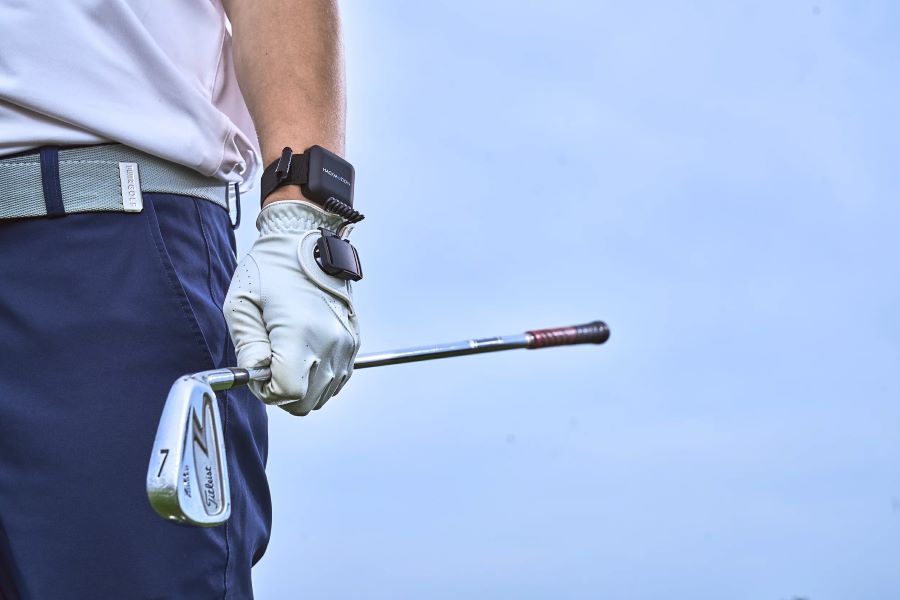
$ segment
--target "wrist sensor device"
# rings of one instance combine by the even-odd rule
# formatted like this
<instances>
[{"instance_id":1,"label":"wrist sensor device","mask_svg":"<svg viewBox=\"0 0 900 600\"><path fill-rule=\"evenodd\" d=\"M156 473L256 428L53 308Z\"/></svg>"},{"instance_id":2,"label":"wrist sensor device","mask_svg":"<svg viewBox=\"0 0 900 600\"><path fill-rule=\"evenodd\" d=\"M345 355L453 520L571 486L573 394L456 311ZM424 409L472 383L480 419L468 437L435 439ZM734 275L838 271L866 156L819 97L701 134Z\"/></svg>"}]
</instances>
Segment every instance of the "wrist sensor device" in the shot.
<instances>
[{"instance_id":1,"label":"wrist sensor device","mask_svg":"<svg viewBox=\"0 0 900 600\"><path fill-rule=\"evenodd\" d=\"M337 214L352 223L360 221L365 217L353 209L354 167L344 159L320 146L315 145L308 148L304 154L294 154L290 147L285 147L280 158L268 166L263 173L261 183L261 202L279 187L292 184L300 185L302 196L328 211Z\"/></svg>"},{"instance_id":2,"label":"wrist sensor device","mask_svg":"<svg viewBox=\"0 0 900 600\"><path fill-rule=\"evenodd\" d=\"M339 215L347 221L336 232L319 227L321 234L314 251L314 258L321 269L326 273L344 280L359 281L362 277L362 271L357 251L351 243L340 235L345 225L361 221L365 216L353 209L354 168L349 162L320 146L314 145L307 149L305 153L296 155L290 147L285 147L280 158L265 169L261 183L261 203L274 191L284 185L296 184L300 186L303 197L318 205L328 212Z\"/></svg>"}]
</instances>

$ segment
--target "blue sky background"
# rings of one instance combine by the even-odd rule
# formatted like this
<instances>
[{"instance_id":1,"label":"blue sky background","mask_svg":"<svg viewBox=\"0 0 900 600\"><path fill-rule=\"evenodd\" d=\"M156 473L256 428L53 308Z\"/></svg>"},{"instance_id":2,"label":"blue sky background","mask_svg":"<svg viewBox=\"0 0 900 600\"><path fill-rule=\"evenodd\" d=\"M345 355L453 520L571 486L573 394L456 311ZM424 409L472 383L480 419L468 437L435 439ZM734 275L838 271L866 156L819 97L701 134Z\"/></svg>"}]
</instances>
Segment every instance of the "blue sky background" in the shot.
<instances>
[{"instance_id":1,"label":"blue sky background","mask_svg":"<svg viewBox=\"0 0 900 600\"><path fill-rule=\"evenodd\" d=\"M900 422L898 241L900 5L890 2L809 1L699 2L473 1L435 2L346 0L343 4L349 87L348 155L357 168L357 204L368 216L354 234L367 276L356 288L364 352L604 319L613 331L608 345L489 355L363 371L324 410L301 420L271 408L270 469L275 515L271 546L254 576L260 598L368 598L891 599L900 591ZM249 217L239 236L243 253L256 237Z\"/></svg>"}]
</instances>

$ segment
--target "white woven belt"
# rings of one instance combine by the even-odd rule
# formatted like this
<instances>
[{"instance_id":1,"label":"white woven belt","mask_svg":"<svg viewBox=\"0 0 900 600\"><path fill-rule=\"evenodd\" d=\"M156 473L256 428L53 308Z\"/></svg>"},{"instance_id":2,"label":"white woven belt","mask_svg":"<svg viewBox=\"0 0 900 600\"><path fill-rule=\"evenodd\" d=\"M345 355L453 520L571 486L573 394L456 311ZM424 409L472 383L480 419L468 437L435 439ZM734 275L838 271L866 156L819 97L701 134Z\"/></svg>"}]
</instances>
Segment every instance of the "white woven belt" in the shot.
<instances>
[{"instance_id":1,"label":"white woven belt","mask_svg":"<svg viewBox=\"0 0 900 600\"><path fill-rule=\"evenodd\" d=\"M66 213L75 213L101 211L136 212L142 209L142 193L166 193L187 195L208 200L229 211L229 187L226 183L199 173L188 168L119 144L110 144L58 150L58 190L49 194L56 195L61 192L62 207ZM48 212L42 169L49 169L47 164L42 165L41 154L36 154L0 159L0 219L46 216Z\"/></svg>"}]
</instances>

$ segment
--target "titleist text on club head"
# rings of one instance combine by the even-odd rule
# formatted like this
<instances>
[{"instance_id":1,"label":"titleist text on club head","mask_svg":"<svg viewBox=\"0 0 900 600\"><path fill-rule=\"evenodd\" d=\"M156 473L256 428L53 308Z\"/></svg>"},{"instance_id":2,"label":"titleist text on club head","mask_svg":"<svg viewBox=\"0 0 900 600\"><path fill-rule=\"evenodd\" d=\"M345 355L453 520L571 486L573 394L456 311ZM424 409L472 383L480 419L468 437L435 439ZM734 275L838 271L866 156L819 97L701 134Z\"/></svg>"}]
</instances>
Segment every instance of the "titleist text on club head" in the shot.
<instances>
[{"instance_id":1,"label":"titleist text on club head","mask_svg":"<svg viewBox=\"0 0 900 600\"><path fill-rule=\"evenodd\" d=\"M230 492L221 420L214 391L204 377L196 375L179 378L173 385L166 400L154 444L147 475L147 494L153 508L163 517L174 522L202 526L215 526L223 523L230 517Z\"/></svg>"}]
</instances>

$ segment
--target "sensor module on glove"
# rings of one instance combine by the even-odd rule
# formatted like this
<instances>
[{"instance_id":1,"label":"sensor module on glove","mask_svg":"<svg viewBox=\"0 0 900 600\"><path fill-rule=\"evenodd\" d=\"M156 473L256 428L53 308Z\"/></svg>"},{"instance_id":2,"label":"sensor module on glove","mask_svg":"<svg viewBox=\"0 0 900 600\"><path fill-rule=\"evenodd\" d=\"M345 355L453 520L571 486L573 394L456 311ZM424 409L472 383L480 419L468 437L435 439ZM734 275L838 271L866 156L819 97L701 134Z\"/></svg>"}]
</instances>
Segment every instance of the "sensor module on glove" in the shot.
<instances>
[{"instance_id":1,"label":"sensor module on glove","mask_svg":"<svg viewBox=\"0 0 900 600\"><path fill-rule=\"evenodd\" d=\"M330 213L340 216L346 221L337 228L337 233L325 228L320 228L322 234L316 245L315 258L318 265L325 273L347 281L358 281L363 277L357 250L341 235L347 225L363 220L364 215L353 209L354 169L350 163L337 155L315 144L302 154L295 155L290 147L285 147L280 158L265 169L262 177L261 202L269 195L283 185L299 185L304 198L311 201Z\"/></svg>"},{"instance_id":2,"label":"sensor module on glove","mask_svg":"<svg viewBox=\"0 0 900 600\"><path fill-rule=\"evenodd\" d=\"M359 281L362 277L362 272L357 251L352 244L324 227L320 227L321 235L317 243L314 255L320 268L326 273L344 280Z\"/></svg>"}]
</instances>

